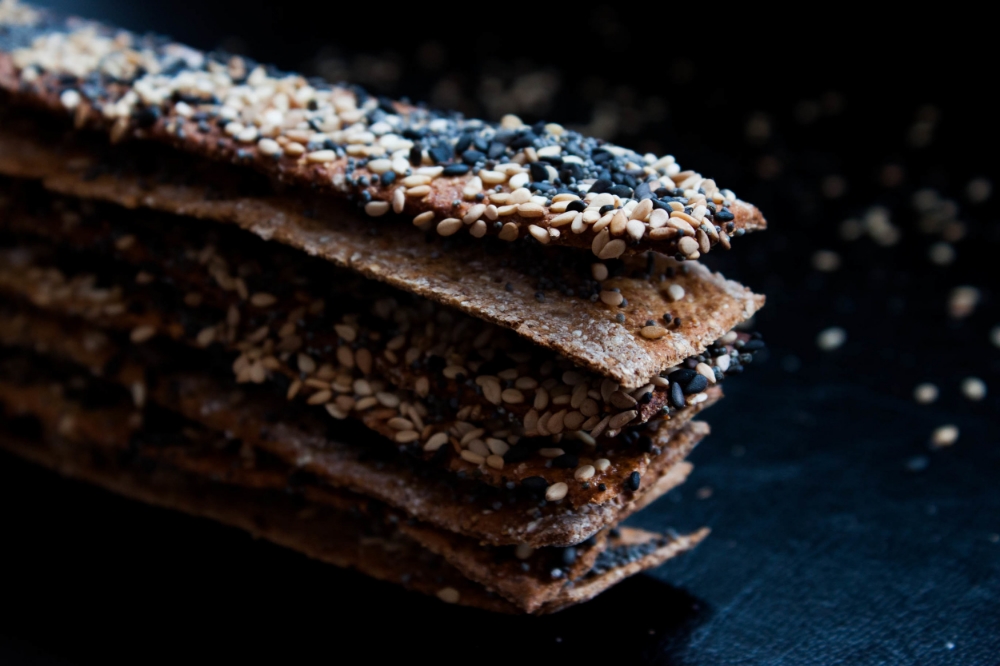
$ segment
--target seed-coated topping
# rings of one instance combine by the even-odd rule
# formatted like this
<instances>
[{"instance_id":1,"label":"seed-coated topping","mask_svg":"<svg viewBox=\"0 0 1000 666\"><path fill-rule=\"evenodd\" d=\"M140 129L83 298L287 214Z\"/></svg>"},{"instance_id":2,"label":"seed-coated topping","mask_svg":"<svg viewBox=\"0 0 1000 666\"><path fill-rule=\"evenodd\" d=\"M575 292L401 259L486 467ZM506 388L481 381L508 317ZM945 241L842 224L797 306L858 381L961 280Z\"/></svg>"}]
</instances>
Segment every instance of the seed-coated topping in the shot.
<instances>
[{"instance_id":1,"label":"seed-coated topping","mask_svg":"<svg viewBox=\"0 0 1000 666\"><path fill-rule=\"evenodd\" d=\"M74 117L77 126L103 128L115 142L130 137L167 141L181 149L249 165L301 184L316 185L359 202L369 216L382 216L390 210L413 217L430 212L434 221L462 219L479 206L495 207L501 226L465 224L472 238L495 234L506 241L530 235L538 243L590 247L601 260L652 249L692 260L719 244L727 248L730 236L766 226L759 212L695 171L683 170L672 156L643 155L553 124L526 125L512 115L495 124L372 97L357 87L334 86L263 66L245 58L208 55L158 37L140 37L90 22L60 22L38 12L6 10L0 15L0 25L34 23L0 37L0 56L14 67L0 67L0 88L31 97ZM464 226L434 224L441 235L465 234Z\"/></svg>"}]
</instances>

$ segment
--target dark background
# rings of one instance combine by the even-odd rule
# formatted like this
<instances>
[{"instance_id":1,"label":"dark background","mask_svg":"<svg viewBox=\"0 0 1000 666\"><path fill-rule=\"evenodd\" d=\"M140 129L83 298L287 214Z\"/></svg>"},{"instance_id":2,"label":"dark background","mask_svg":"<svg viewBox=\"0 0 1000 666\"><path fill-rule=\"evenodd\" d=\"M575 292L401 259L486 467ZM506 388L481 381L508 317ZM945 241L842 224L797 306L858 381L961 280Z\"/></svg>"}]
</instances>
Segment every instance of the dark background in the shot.
<instances>
[{"instance_id":1,"label":"dark background","mask_svg":"<svg viewBox=\"0 0 1000 666\"><path fill-rule=\"evenodd\" d=\"M362 83L372 91L497 119L505 112L560 122L638 149L675 155L683 168L695 168L762 208L772 227L706 262L769 297L755 324L770 345L769 357L726 385L728 399L706 415L714 434L692 456L696 469L688 483L642 513L636 523L650 528L711 526L714 534L693 553L623 584L589 604L546 618L509 618L449 607L314 562L214 524L137 505L4 457L0 466L0 551L7 574L0 586L0 662L60 663L261 658L387 661L525 661L609 658L622 663L709 664L1000 664L1000 338L996 256L999 246L995 113L988 48L972 16L953 26L941 16L918 16L920 28L830 9L824 15L734 15L700 6L657 12L648 7L524 4L404 8L369 2L354 8L289 0L269 4L146 2L49 2L50 6L142 31L154 29L203 49L222 47L288 68ZM977 288L981 300L967 317L949 315L950 294L963 284ZM819 350L816 335L833 325L844 329L848 341L835 351ZM961 433L955 445L937 450L928 444L935 427L956 424ZM913 388L925 380L936 384L941 396L930 406L914 402ZM973 402L959 386L970 375L986 381L987 397ZM835 251L840 266L831 272L816 269L815 251ZM946 266L928 258L936 254L954 256Z\"/></svg>"}]
</instances>

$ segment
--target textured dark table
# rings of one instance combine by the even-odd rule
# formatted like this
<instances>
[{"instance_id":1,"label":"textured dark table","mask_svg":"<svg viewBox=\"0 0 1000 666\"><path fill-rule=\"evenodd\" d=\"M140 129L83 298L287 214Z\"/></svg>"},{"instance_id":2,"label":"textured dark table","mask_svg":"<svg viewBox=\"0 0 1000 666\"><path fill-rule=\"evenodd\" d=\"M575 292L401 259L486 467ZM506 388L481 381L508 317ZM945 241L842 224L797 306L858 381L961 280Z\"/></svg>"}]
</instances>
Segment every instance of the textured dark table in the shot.
<instances>
[{"instance_id":1,"label":"textured dark table","mask_svg":"<svg viewBox=\"0 0 1000 666\"><path fill-rule=\"evenodd\" d=\"M842 33L827 41L811 32L770 34L781 50L748 53L725 44L668 57L636 38L634 19L605 7L580 16L579 30L605 36L601 62L539 46L510 64L498 27L486 27L473 49L452 37L464 29L461 16L417 16L381 26L378 40L363 31L335 31L334 7L304 18L302 1L245 11L246 3L204 2L195 16L164 0L146 3L86 2L52 4L140 29L157 28L204 47L236 34L251 53L291 68L328 42L338 43L349 75L377 71L377 56L395 48L397 79L377 82L383 92L439 98L439 81L450 81L475 112L479 78L490 75L509 85L515 72L546 71L562 83L545 117L585 123L596 106L611 104L621 121L612 134L623 143L671 152L762 207L773 227L709 263L769 296L756 324L770 344L770 358L726 384L727 399L706 414L714 433L691 457L696 469L688 482L636 518L649 528L711 526L713 534L693 553L626 582L591 603L547 618L508 618L450 607L309 560L210 523L142 506L52 475L5 456L0 458L0 552L6 573L0 586L0 663L140 662L274 657L331 661L351 653L367 663L396 661L557 663L605 658L624 664L999 664L1000 647L1000 348L990 343L990 329L1000 323L995 255L1000 246L997 199L968 189L969 181L996 173L992 108L976 102L975 39L964 40L962 50L927 48L936 38L909 31L906 46L851 25L852 40L866 43L864 66L850 66ZM959 260L947 267L928 262L929 248L949 232L922 228L912 197L926 187L953 204L963 232L949 240ZM887 245L837 232L845 218L870 219L883 210L901 240ZM957 285L975 285L983 298L972 315L960 320L945 315L950 292ZM818 351L815 336L830 325L844 327L848 342L832 352ZM934 429L946 423L961 429L956 445L934 451L927 445ZM988 396L977 403L962 396L958 385L968 375L986 380ZM842 264L835 272L817 271L810 260L820 247L836 251ZM937 403L918 406L912 388L930 380L942 390ZM665 63L651 86L649 67L616 68L619 62L653 62ZM425 40L436 41L442 62L429 66Z\"/></svg>"}]
</instances>

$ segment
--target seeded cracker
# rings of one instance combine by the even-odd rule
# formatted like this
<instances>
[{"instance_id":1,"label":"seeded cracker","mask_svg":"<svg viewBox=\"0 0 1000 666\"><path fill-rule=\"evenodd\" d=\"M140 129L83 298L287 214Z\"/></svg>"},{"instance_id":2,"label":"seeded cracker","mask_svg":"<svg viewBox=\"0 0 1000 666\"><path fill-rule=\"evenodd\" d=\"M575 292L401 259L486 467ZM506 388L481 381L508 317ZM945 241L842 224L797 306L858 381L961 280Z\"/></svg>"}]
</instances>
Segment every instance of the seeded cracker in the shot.
<instances>
[{"instance_id":1,"label":"seeded cracker","mask_svg":"<svg viewBox=\"0 0 1000 666\"><path fill-rule=\"evenodd\" d=\"M618 527L620 522L684 481L692 469L684 459L709 430L693 417L722 398L721 381L742 371L765 346L759 334L734 330L763 305L763 298L707 269L695 260L766 224L758 210L669 156L641 155L550 123L527 126L511 115L496 125L371 96L355 86L333 86L235 57L208 55L155 36L146 37L0 0L0 446L44 465L139 499L220 520L316 557L458 604L505 612L546 613L588 599L619 580L695 546L708 530L683 537ZM8 434L12 418L35 423L28 441Z\"/></svg>"},{"instance_id":2,"label":"seeded cracker","mask_svg":"<svg viewBox=\"0 0 1000 666\"><path fill-rule=\"evenodd\" d=\"M616 277L602 283L602 292L616 289L629 305L624 309L578 297L537 299L536 281L507 264L494 253L463 249L462 254L444 253L424 242L421 232L403 227L389 236L369 235L367 222L335 206L336 226L323 224L302 214L302 203L295 197L231 195L199 185L164 184L156 180L140 181L130 174L87 175L94 159L86 152L48 148L31 139L0 131L0 174L44 180L47 188L76 196L108 200L130 208L147 207L193 217L234 223L266 239L277 240L396 287L423 296L516 331L521 335L631 389L645 385L652 376L698 353L762 306L764 298L694 262L685 262L683 271L665 257L655 257L652 279ZM682 323L663 327L665 336L651 340L641 335L647 321L663 323L666 313ZM683 296L676 300L669 288L678 287ZM660 283L658 276L672 270L674 274ZM648 259L636 259L645 274Z\"/></svg>"},{"instance_id":3,"label":"seeded cracker","mask_svg":"<svg viewBox=\"0 0 1000 666\"><path fill-rule=\"evenodd\" d=\"M215 431L229 432L297 468L310 473L335 486L351 490L382 501L428 523L494 544L526 544L532 547L574 545L589 538L603 528L615 524L674 486L678 476L673 470L708 432L707 424L695 421L660 431L662 453L654 458L643 473L645 481L638 490L616 487L617 495L601 504L589 504L576 509L564 503L553 503L540 510L522 502L492 507L494 497L447 480L438 480L405 465L388 464L366 457L364 449L334 440L324 434L323 420L312 414L300 414L290 421L273 421L273 403L229 388L206 375L157 372L162 380L147 389L151 401ZM71 339L59 323L29 313L3 317L12 324L0 326L0 342L7 346L32 346L41 340L47 353L88 368L107 363L113 343L93 353L63 340ZM107 377L127 387L144 380L147 369L135 362L114 361L109 366L117 369L117 375ZM713 404L722 394L717 391L698 408ZM455 502L456 495L464 495L476 501ZM213 410L205 410L203 405L215 405Z\"/></svg>"}]
</instances>

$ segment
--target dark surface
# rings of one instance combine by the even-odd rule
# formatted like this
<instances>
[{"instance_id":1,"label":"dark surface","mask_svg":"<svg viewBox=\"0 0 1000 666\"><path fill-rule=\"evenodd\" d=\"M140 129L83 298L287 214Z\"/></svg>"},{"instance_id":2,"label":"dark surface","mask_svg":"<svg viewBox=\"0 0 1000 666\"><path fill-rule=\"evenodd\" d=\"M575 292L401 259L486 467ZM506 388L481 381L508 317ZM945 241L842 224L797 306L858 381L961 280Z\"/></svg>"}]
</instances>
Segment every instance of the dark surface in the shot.
<instances>
[{"instance_id":1,"label":"dark surface","mask_svg":"<svg viewBox=\"0 0 1000 666\"><path fill-rule=\"evenodd\" d=\"M714 534L692 554L625 583L586 605L546 618L506 618L446 606L317 563L213 524L130 503L4 457L0 461L1 544L8 575L1 588L0 663L49 663L174 661L209 656L244 660L269 654L326 660L361 650L363 661L418 660L541 663L608 656L616 663L738 664L1000 664L1000 349L990 343L990 329L1000 323L995 255L1000 246L997 198L968 197L967 184L976 177L996 177L994 109L972 93L981 82L971 37L958 49L930 48L935 41L909 31L906 44L862 33L766 32L774 48L750 51L715 40L715 48L667 50L639 39L644 17L619 15L611 9L589 11L562 34L600 35L601 47L585 54L548 44L531 49L509 36L468 38L462 17L417 16L379 24L379 31L337 30L334 10L304 18L296 1L247 12L245 3L202 3L197 20L163 0L142 5L106 2L58 3L136 29L158 28L207 49L222 41L287 67L299 67L327 44L325 69L366 81L375 91L457 103L480 115L493 109L478 96L491 76L526 119L550 118L586 124L601 113L618 121L604 126L614 140L676 155L762 208L772 227L710 263L769 296L755 325L770 343L770 358L727 384L728 400L706 414L714 433L692 456L696 471L686 485L640 514L636 524L650 528L711 526ZM928 186L955 204L965 237L952 243L958 259L947 267L928 262L928 249L948 231L922 232L912 195ZM900 232L900 242L883 247L869 237L847 242L837 230L844 219L870 217L873 206L882 206ZM957 285L976 285L983 298L971 317L948 317L948 293ZM847 331L847 344L829 353L816 348L816 334L834 324ZM814 270L810 258L820 247L837 251L842 265L832 274ZM932 451L930 433L948 422L961 428L956 445ZM985 380L990 393L979 403L964 398L958 384L970 374ZM933 405L917 405L912 388L922 380L936 383L942 395ZM534 80L558 91L536 106L516 90ZM830 175L844 179L845 193L832 197ZM850 62L852 44L865 43L864 61ZM914 141L922 121L931 139Z\"/></svg>"}]
</instances>

